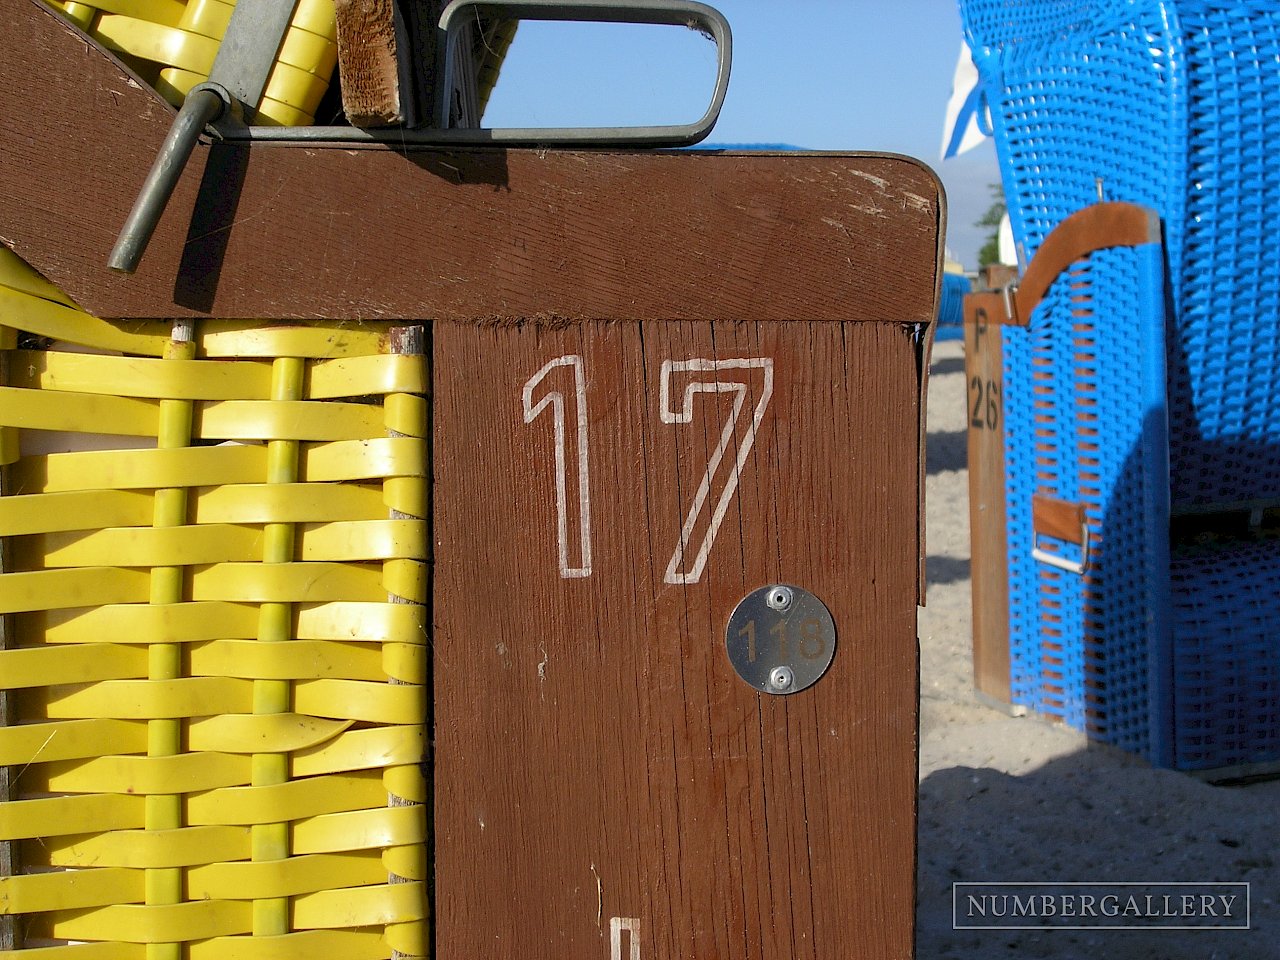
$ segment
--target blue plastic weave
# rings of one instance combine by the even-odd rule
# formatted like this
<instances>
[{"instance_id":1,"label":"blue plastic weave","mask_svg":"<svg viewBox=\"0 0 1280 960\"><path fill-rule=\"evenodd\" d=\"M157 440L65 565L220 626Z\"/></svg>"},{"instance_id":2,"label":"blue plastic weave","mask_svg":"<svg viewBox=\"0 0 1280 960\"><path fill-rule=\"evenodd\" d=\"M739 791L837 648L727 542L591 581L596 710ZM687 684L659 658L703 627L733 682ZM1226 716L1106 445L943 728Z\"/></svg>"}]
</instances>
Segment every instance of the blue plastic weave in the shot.
<instances>
[{"instance_id":1,"label":"blue plastic weave","mask_svg":"<svg viewBox=\"0 0 1280 960\"><path fill-rule=\"evenodd\" d=\"M1174 746L1176 767L1193 771L1276 761L1280 756L1280 647L1275 634L1280 617L1280 540L1210 547L1184 547L1175 554L1172 565L1173 605L1175 619L1173 649L1174 700L1178 719Z\"/></svg>"},{"instance_id":2,"label":"blue plastic weave","mask_svg":"<svg viewBox=\"0 0 1280 960\"><path fill-rule=\"evenodd\" d=\"M1164 224L1169 273L1171 321L1168 345L1171 494L1175 510L1280 500L1280 391L1274 387L1280 363L1280 276L1272 238L1280 218L1280 168L1271 145L1280 138L1280 5L1272 0L961 0L962 19L988 98L1015 237L1029 259L1047 233L1069 214L1099 199L1132 201L1157 209Z\"/></svg>"},{"instance_id":3,"label":"blue plastic weave","mask_svg":"<svg viewBox=\"0 0 1280 960\"><path fill-rule=\"evenodd\" d=\"M1164 366L1161 249L1156 245L1098 251L1056 282L1026 329L1004 327L1007 532L1009 566L1011 685L1013 701L1087 731L1094 737L1157 760L1168 754L1167 683L1167 618L1151 612L1167 606L1159 591L1167 575L1167 545L1150 527L1168 527L1167 476L1164 465ZM1032 560L1031 501L1035 493L1085 505L1093 545L1091 566L1084 577ZM1078 557L1079 547L1058 543L1056 553Z\"/></svg>"}]
</instances>

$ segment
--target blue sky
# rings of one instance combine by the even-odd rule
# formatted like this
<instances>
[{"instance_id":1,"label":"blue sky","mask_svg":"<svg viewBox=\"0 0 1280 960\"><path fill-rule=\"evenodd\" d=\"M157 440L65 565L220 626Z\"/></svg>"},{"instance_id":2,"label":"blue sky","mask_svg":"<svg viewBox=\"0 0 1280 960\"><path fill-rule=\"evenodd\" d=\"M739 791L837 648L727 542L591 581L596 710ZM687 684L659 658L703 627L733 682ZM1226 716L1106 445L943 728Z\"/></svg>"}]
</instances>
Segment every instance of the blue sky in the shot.
<instances>
[{"instance_id":1,"label":"blue sky","mask_svg":"<svg viewBox=\"0 0 1280 960\"><path fill-rule=\"evenodd\" d=\"M938 171L948 194L948 245L966 267L972 269L985 232L972 226L990 204L989 184L999 181L998 169L991 143L945 162L940 159L943 118L962 38L955 0L712 0L731 23L734 43L733 70L724 110L707 143L785 143L808 149L882 151L916 156ZM486 114L484 126L665 123L686 122L700 116L710 95L714 72L714 44L683 28L526 22L521 26Z\"/></svg>"}]
</instances>

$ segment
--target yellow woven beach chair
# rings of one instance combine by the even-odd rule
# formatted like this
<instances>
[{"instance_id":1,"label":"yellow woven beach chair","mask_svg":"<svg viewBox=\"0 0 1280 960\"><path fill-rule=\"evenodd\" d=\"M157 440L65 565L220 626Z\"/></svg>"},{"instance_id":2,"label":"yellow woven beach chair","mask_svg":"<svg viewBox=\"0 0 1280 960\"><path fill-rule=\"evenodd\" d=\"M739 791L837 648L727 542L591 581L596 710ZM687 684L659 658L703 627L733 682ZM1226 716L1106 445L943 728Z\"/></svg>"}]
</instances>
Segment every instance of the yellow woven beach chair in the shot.
<instances>
[{"instance_id":1,"label":"yellow woven beach chair","mask_svg":"<svg viewBox=\"0 0 1280 960\"><path fill-rule=\"evenodd\" d=\"M422 954L425 936L423 751L427 484L425 364L410 327L306 325L107 323L77 309L13 255L0 249L0 355L8 370L0 395L0 443L6 483L0 514L7 550L0 588L5 627L0 679L12 723L0 728L0 763L12 769L9 802L0 803L0 839L20 846L21 873L0 879L0 913L24 915L20 957L367 958Z\"/></svg>"}]
</instances>

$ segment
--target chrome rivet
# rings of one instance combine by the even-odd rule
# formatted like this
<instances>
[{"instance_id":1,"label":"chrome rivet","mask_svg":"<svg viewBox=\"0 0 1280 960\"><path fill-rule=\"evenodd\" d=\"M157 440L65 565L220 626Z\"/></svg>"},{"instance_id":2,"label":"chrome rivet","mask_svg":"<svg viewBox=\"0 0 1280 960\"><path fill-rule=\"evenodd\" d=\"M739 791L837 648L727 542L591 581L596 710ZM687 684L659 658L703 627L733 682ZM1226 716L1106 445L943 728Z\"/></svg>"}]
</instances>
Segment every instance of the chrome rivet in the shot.
<instances>
[{"instance_id":1,"label":"chrome rivet","mask_svg":"<svg viewBox=\"0 0 1280 960\"><path fill-rule=\"evenodd\" d=\"M769 683L772 688L779 691L785 691L791 688L794 682L794 674L791 668L786 666L780 666L775 668L770 672L769 679Z\"/></svg>"},{"instance_id":2,"label":"chrome rivet","mask_svg":"<svg viewBox=\"0 0 1280 960\"><path fill-rule=\"evenodd\" d=\"M772 609L779 611L784 611L790 607L793 599L792 591L788 587L779 585L769 589L766 599L767 605Z\"/></svg>"}]
</instances>

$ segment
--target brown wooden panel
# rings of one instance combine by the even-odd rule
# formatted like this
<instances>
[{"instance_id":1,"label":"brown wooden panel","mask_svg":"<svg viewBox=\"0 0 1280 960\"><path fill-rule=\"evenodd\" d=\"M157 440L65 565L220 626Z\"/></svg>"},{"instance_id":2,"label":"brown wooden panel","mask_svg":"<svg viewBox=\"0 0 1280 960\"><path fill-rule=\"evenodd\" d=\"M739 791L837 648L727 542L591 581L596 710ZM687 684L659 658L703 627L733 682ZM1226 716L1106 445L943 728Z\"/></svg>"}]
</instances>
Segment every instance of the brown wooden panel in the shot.
<instances>
[{"instance_id":1,"label":"brown wooden panel","mask_svg":"<svg viewBox=\"0 0 1280 960\"><path fill-rule=\"evenodd\" d=\"M1032 512L1033 528L1036 532L1077 544L1083 543L1085 530L1085 508L1082 503L1066 501L1038 494L1032 496Z\"/></svg>"},{"instance_id":2,"label":"brown wooden panel","mask_svg":"<svg viewBox=\"0 0 1280 960\"><path fill-rule=\"evenodd\" d=\"M912 955L917 668L915 598L919 391L917 347L908 330L895 324L762 323L712 322L435 325L435 609L437 946L441 956L503 958L611 957L611 921L638 928L641 958L904 958ZM666 360L769 358L774 386L737 487L697 582L665 582L682 523L732 406L733 393L696 393L689 423L663 422L659 405ZM815 686L787 698L757 694L734 674L723 648L726 622L737 601L754 588L782 580L810 589L828 604L840 635L832 668ZM554 405L524 422L523 386L541 371L533 401L556 389L564 397L568 577L562 576L558 543ZM575 370L548 362L581 357L588 431L592 572L581 577ZM748 383L748 399L729 448L735 450L765 389L762 367L703 373L701 377ZM673 405L684 395L677 368L669 369ZM632 957L626 932L620 934L621 958ZM700 544L706 514L690 538Z\"/></svg>"},{"instance_id":3,"label":"brown wooden panel","mask_svg":"<svg viewBox=\"0 0 1280 960\"><path fill-rule=\"evenodd\" d=\"M936 176L918 162L890 156L726 155L713 161L687 152L436 151L374 147L202 146L197 149L136 276L122 278L105 269L107 255L171 121L172 111L99 48L34 0L0 0L0 89L23 92L0 102L0 239L99 317L163 317L204 314L227 317L362 319L576 317L608 319L701 318L930 321L934 315L937 263L918 251L933 250L942 213Z\"/></svg>"},{"instance_id":4,"label":"brown wooden panel","mask_svg":"<svg viewBox=\"0 0 1280 960\"><path fill-rule=\"evenodd\" d=\"M1010 671L1004 432L1002 329L999 325L973 322L976 298L966 297L965 349L968 419L968 460L970 495L971 577L973 603L973 650L975 685L980 692L1003 703L1011 702Z\"/></svg>"}]
</instances>

